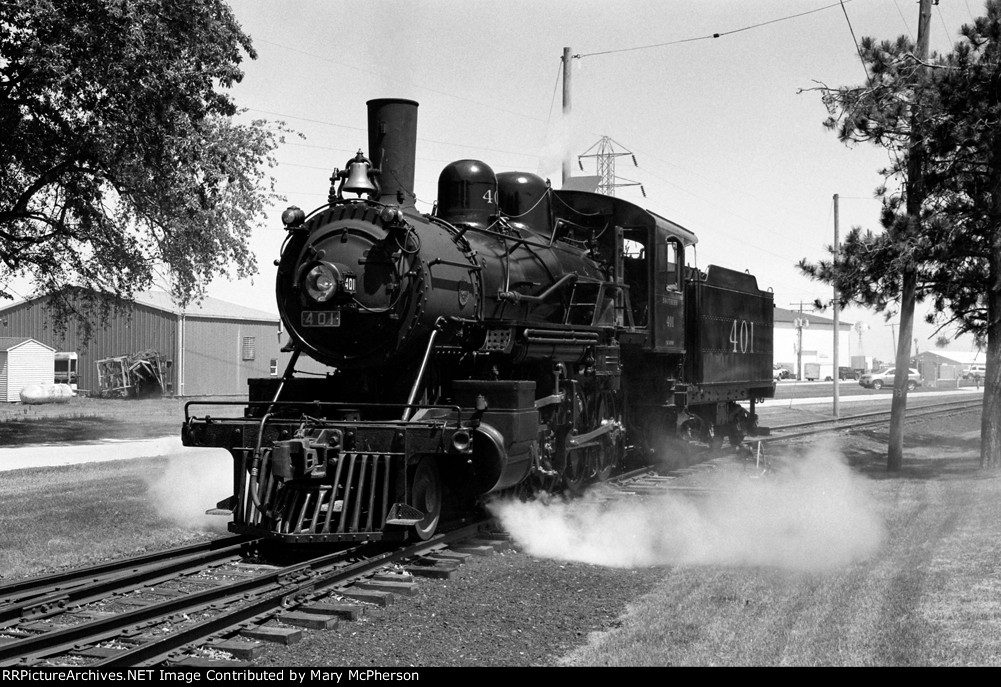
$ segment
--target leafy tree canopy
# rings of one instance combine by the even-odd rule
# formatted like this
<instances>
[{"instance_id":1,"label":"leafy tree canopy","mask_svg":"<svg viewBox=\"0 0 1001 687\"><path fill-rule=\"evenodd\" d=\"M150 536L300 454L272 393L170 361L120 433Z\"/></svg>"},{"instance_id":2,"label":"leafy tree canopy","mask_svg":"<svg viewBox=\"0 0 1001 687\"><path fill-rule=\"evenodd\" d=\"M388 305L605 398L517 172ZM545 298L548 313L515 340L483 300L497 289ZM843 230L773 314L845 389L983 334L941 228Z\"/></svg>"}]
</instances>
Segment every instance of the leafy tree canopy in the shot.
<instances>
[{"instance_id":1,"label":"leafy tree canopy","mask_svg":"<svg viewBox=\"0 0 1001 687\"><path fill-rule=\"evenodd\" d=\"M928 181L936 196L935 216L938 221L929 236L931 247L941 256L933 271L935 305L940 311L951 310L960 331L972 332L981 343L1001 335L998 319L1001 314L1001 159L1001 1L989 0L985 5L985 14L962 28L962 38L937 69L936 111L930 119L926 146L930 158Z\"/></svg>"},{"instance_id":2,"label":"leafy tree canopy","mask_svg":"<svg viewBox=\"0 0 1001 687\"><path fill-rule=\"evenodd\" d=\"M961 39L947 55L934 55L923 63L914 56L914 44L907 38L880 42L867 37L858 46L867 70L867 82L858 86L820 89L830 115L826 123L845 143L870 142L888 149L891 161L882 173L889 183L876 190L884 202L880 234L852 228L836 256L815 262L801 261L800 268L809 276L836 285L848 304L867 306L891 315L900 296L900 275L906 268L917 271L917 300L930 299L935 308L928 321L953 327L958 334L970 333L982 346L988 337L987 288L991 273L990 259L1001 219L1001 187L998 183L1001 159L1001 1L988 0L985 15L962 28ZM892 190L894 179L913 179L910 199ZM908 219L903 207L908 199L920 205L911 209L921 220Z\"/></svg>"},{"instance_id":3,"label":"leafy tree canopy","mask_svg":"<svg viewBox=\"0 0 1001 687\"><path fill-rule=\"evenodd\" d=\"M184 303L204 297L204 286L216 275L243 277L256 273L256 261L247 248L247 236L275 197L266 172L282 131L263 122L241 125L232 120L238 109L223 90L240 81L243 56L256 57L250 41L223 0L0 0L0 207L0 297L13 298L7 286L13 277L29 277L40 293L51 293L70 283L125 297L152 285L160 269L166 266L175 298Z\"/></svg>"},{"instance_id":4,"label":"leafy tree canopy","mask_svg":"<svg viewBox=\"0 0 1001 687\"><path fill-rule=\"evenodd\" d=\"M961 333L971 333L986 350L981 440L981 467L1001 469L1001 0L986 0L985 14L962 28L960 39L949 54L919 61L905 38L893 44L864 40L859 52L868 69L868 83L857 88L821 89L831 117L827 122L845 142L869 141L887 147L893 161L884 174L905 179L903 198L884 191L883 233L876 235L853 228L840 252L829 246L832 258L812 263L801 261L800 268L810 276L834 284L852 302L883 309L900 297L902 346L898 348L897 365L904 368L909 334L904 334L914 302L923 295L934 299L935 311L928 320L953 325ZM902 413L891 419L889 468L898 468L902 447Z\"/></svg>"}]
</instances>

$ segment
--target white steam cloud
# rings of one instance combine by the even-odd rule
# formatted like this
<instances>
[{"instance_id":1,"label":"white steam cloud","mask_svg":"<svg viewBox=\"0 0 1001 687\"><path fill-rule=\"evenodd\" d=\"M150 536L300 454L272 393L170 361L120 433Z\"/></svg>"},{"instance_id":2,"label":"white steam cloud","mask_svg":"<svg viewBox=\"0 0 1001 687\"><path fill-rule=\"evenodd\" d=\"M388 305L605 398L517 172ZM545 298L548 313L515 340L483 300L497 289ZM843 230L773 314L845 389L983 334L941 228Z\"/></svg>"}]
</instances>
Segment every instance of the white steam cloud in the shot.
<instances>
[{"instance_id":1,"label":"white steam cloud","mask_svg":"<svg viewBox=\"0 0 1001 687\"><path fill-rule=\"evenodd\" d=\"M561 115L550 124L546 134L546 139L539 153L538 174L543 177L561 178L563 159L570 159L573 174L584 174L579 171L577 156L578 141L581 137L581 126L579 118L572 112L568 115Z\"/></svg>"},{"instance_id":2,"label":"white steam cloud","mask_svg":"<svg viewBox=\"0 0 1001 687\"><path fill-rule=\"evenodd\" d=\"M229 453L220 449L194 449L179 447L163 456L166 465L163 473L148 477L148 492L153 506L160 515L184 527L211 532L225 532L229 518L217 515L207 515L206 511L215 507L218 502L232 494L232 459Z\"/></svg>"},{"instance_id":3,"label":"white steam cloud","mask_svg":"<svg viewBox=\"0 0 1001 687\"><path fill-rule=\"evenodd\" d=\"M703 492L671 492L656 496L606 501L591 496L572 501L541 499L526 503L506 501L493 504L492 509L510 535L531 555L617 567L639 567L663 565L694 565L767 566L817 572L837 568L871 556L885 539L885 526L868 494L866 480L854 474L834 452L817 452L794 464L756 480L739 474L711 474Z\"/></svg>"}]
</instances>

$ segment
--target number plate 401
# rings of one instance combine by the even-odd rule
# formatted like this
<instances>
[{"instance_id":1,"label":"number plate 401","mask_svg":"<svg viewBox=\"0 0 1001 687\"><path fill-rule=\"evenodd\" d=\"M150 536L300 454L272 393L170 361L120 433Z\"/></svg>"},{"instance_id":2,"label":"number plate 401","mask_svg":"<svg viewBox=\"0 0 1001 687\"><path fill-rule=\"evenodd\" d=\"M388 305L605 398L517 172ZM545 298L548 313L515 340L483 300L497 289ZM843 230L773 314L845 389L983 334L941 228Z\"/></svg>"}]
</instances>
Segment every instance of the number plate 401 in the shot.
<instances>
[{"instance_id":1,"label":"number plate 401","mask_svg":"<svg viewBox=\"0 0 1001 687\"><path fill-rule=\"evenodd\" d=\"M301 314L301 325L305 327L336 327L340 326L340 311L303 311Z\"/></svg>"}]
</instances>

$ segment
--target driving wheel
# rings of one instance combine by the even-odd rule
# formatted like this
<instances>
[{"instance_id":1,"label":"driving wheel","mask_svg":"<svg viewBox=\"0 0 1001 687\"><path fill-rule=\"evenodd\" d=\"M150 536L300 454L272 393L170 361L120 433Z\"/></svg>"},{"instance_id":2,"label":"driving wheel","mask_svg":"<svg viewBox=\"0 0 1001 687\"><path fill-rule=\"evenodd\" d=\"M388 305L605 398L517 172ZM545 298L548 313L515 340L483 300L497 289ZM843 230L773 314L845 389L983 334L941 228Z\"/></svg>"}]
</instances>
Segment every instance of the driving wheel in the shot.
<instances>
[{"instance_id":1,"label":"driving wheel","mask_svg":"<svg viewBox=\"0 0 1001 687\"><path fill-rule=\"evenodd\" d=\"M439 472L435 462L432 458L426 457L419 464L414 475L412 491L412 505L424 513L424 517L413 526L413 532L421 540L428 540L435 532L440 518L442 506L442 490Z\"/></svg>"}]
</instances>

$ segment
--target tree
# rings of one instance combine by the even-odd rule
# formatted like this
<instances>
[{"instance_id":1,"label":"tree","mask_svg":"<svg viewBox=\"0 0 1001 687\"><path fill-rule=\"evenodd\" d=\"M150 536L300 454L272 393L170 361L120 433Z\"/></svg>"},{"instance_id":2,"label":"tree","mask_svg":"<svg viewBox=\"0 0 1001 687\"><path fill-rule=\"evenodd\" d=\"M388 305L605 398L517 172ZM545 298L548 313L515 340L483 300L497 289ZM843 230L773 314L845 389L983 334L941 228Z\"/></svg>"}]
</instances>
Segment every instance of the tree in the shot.
<instances>
[{"instance_id":1,"label":"tree","mask_svg":"<svg viewBox=\"0 0 1001 687\"><path fill-rule=\"evenodd\" d=\"M894 157L883 176L903 180L903 195L887 195L885 186L880 192L884 198L883 222L886 232L880 238L861 241L858 233L850 233L843 263L832 246L833 262L814 265L801 260L800 267L808 275L833 283L848 301L885 308L890 298L898 299L900 320L887 463L888 470L899 470L902 465L904 419L906 408L909 356L915 305L918 298L918 258L910 248L922 233L922 213L927 195L924 179L925 156L922 140L929 102L926 95L928 80L923 62L927 54L927 30L930 13L930 0L922 0L917 45L902 36L894 43L863 39L858 52L867 68L868 83L862 87L822 88L823 98L830 115L826 125L838 129L840 139L846 143L869 142L886 147ZM896 266L895 272L873 271L879 262L865 259L873 249ZM860 277L868 280L869 286L863 284ZM902 206L906 213L898 214Z\"/></svg>"},{"instance_id":2,"label":"tree","mask_svg":"<svg viewBox=\"0 0 1001 687\"><path fill-rule=\"evenodd\" d=\"M981 467L1001 469L1001 0L987 0L984 15L961 29L962 39L942 62L937 83L938 107L927 141L932 162L932 183L940 200L937 212L941 220L939 233L928 238L930 246L948 246L947 255L936 266L936 307L950 310L960 332L971 332L986 349L983 410L981 424Z\"/></svg>"},{"instance_id":3,"label":"tree","mask_svg":"<svg viewBox=\"0 0 1001 687\"><path fill-rule=\"evenodd\" d=\"M236 123L237 107L223 90L240 81L243 56L256 57L250 40L221 0L0 0L0 161L0 297L11 299L10 279L27 276L40 294L54 294L70 283L126 299L152 285L160 269L168 270L174 297L182 304L203 298L205 286L216 275L243 277L256 273L256 263L246 244L250 231L276 196L265 172L283 129L263 122ZM78 299L53 299L57 316L79 303Z\"/></svg>"},{"instance_id":4,"label":"tree","mask_svg":"<svg viewBox=\"0 0 1001 687\"><path fill-rule=\"evenodd\" d=\"M912 270L916 299L931 298L935 308L928 321L973 335L978 344L987 344L987 365L982 422L981 465L986 468L1001 468L1001 218L1001 0L988 0L985 16L962 28L962 39L948 55L935 58L922 69L920 79L907 76L908 64L918 65L903 38L893 45L864 40L861 53L873 70L873 84L854 92L850 89L825 90L824 96L844 140L871 140L885 144L883 123L899 121L911 130L892 129L898 147L886 146L897 154L886 176L900 176L913 168L915 148L899 136L919 136L922 187L919 221L900 213L901 197L884 193L883 234L863 233L858 227L849 232L838 259L799 264L806 274L836 285L851 303L885 309L901 296L902 283L899 276L906 267ZM911 118L903 117L904 108L910 108ZM865 90L884 91L871 97Z\"/></svg>"}]
</instances>

